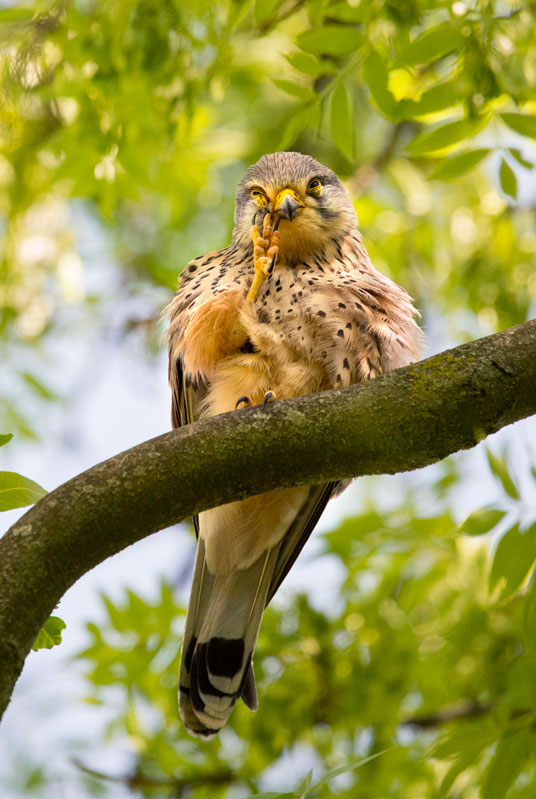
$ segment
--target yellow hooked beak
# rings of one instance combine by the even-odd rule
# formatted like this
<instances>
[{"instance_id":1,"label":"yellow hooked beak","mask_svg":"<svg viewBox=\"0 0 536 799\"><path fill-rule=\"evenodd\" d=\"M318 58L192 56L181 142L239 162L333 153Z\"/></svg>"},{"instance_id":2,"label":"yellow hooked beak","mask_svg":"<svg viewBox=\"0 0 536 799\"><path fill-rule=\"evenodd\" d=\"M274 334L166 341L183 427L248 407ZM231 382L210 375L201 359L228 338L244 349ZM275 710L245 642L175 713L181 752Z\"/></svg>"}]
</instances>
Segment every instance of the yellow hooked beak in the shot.
<instances>
[{"instance_id":1,"label":"yellow hooked beak","mask_svg":"<svg viewBox=\"0 0 536 799\"><path fill-rule=\"evenodd\" d=\"M274 211L278 213L281 217L292 220L304 205L297 192L290 188L286 188L279 192L276 197L274 207Z\"/></svg>"}]
</instances>

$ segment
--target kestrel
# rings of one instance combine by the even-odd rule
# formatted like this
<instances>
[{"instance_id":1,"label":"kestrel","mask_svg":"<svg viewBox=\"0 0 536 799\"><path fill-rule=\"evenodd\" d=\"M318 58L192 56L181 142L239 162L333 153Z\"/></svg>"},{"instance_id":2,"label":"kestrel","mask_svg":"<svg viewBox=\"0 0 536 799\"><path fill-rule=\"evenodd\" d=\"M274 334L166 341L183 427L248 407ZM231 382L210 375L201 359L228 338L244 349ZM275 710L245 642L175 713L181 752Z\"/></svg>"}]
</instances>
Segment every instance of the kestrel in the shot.
<instances>
[{"instance_id":1,"label":"kestrel","mask_svg":"<svg viewBox=\"0 0 536 799\"><path fill-rule=\"evenodd\" d=\"M195 258L180 275L177 293L169 306L169 374L172 393L172 422L175 427L248 405L352 385L417 360L420 337L416 312L405 290L374 269L358 232L354 207L336 174L312 158L292 151L264 155L247 173L237 188L233 237L229 247ZM307 540L338 484L276 490L202 512L194 520L198 543L181 659L179 701L180 713L190 733L209 739L224 725L238 697L251 709L257 709L257 695L251 661L263 612Z\"/></svg>"}]
</instances>

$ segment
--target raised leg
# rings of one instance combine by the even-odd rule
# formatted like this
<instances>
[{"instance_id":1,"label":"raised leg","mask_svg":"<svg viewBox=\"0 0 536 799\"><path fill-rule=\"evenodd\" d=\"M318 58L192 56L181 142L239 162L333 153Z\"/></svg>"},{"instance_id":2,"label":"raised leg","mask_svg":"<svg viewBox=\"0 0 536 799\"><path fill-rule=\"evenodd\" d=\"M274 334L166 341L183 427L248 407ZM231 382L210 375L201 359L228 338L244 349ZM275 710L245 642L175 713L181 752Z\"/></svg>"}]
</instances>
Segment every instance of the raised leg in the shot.
<instances>
[{"instance_id":1,"label":"raised leg","mask_svg":"<svg viewBox=\"0 0 536 799\"><path fill-rule=\"evenodd\" d=\"M272 228L272 214L268 213L264 216L262 234L261 236L259 225L254 224L251 233L254 250L254 279L247 296L248 302L254 302L262 285L267 277L272 273L276 262L279 250L279 233L277 229L279 221L279 218Z\"/></svg>"}]
</instances>

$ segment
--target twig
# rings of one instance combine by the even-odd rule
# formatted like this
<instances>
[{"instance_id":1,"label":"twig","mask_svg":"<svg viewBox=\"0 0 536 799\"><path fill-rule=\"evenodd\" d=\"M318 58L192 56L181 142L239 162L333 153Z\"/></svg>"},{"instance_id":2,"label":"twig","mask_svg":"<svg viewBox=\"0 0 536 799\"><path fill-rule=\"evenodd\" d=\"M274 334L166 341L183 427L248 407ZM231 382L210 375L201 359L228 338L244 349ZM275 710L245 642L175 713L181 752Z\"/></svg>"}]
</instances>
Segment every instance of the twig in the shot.
<instances>
[{"instance_id":1,"label":"twig","mask_svg":"<svg viewBox=\"0 0 536 799\"><path fill-rule=\"evenodd\" d=\"M440 726L458 719L471 719L480 717L486 715L492 710L492 703L479 703L474 701L462 700L461 702L448 706L429 715L410 717L402 722L400 726L417 726L424 729Z\"/></svg>"},{"instance_id":2,"label":"twig","mask_svg":"<svg viewBox=\"0 0 536 799\"><path fill-rule=\"evenodd\" d=\"M73 765L86 774L97 779L123 784L132 789L148 787L153 788L168 788L179 796L187 789L198 786L223 785L242 782L242 778L230 771L224 770L210 774L194 776L188 779L178 778L152 778L136 770L132 774L116 775L111 775L89 767L77 758L72 758Z\"/></svg>"}]
</instances>

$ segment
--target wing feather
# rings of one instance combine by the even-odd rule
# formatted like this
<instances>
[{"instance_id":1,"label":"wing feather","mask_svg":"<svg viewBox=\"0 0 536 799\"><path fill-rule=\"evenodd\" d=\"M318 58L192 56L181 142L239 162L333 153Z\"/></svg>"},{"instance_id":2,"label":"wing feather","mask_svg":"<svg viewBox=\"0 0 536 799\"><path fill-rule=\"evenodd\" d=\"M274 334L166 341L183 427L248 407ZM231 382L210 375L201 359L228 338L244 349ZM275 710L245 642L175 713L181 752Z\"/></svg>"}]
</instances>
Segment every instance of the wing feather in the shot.
<instances>
[{"instance_id":1,"label":"wing feather","mask_svg":"<svg viewBox=\"0 0 536 799\"><path fill-rule=\"evenodd\" d=\"M275 564L267 597L266 606L270 602L302 550L316 525L327 503L339 485L336 481L322 485L311 487L308 498L290 526L281 543L277 559Z\"/></svg>"}]
</instances>

